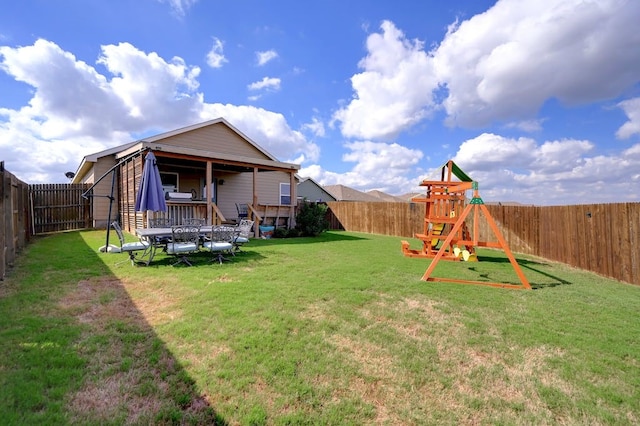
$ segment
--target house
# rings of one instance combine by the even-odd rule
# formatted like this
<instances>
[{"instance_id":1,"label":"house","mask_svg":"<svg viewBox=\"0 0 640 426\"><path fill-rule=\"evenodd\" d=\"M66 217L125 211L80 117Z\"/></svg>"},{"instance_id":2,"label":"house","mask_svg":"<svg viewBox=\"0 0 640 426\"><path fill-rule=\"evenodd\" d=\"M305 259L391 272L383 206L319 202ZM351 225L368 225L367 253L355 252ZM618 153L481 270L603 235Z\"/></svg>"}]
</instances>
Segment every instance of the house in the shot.
<instances>
[{"instance_id":1,"label":"house","mask_svg":"<svg viewBox=\"0 0 640 426\"><path fill-rule=\"evenodd\" d=\"M167 199L168 215L178 222L182 218L201 217L209 224L223 223L238 219L237 204L248 204L251 218L260 223L290 227L294 225L294 215L297 198L296 172L301 168L296 164L281 162L242 133L223 118L212 120L159 134L83 157L72 183L88 183L92 185L94 227L105 228L111 220L119 217L124 228L130 231L137 227L145 227L147 216L156 213L135 211L135 198L140 183L145 154L150 150L154 153Z\"/></svg>"},{"instance_id":2,"label":"house","mask_svg":"<svg viewBox=\"0 0 640 426\"><path fill-rule=\"evenodd\" d=\"M317 202L321 202L336 201L336 198L332 194L327 191L320 185L316 181L309 177L304 178L300 176L297 186L297 195L299 200L308 199L306 200Z\"/></svg>"},{"instance_id":3,"label":"house","mask_svg":"<svg viewBox=\"0 0 640 426\"><path fill-rule=\"evenodd\" d=\"M406 200L385 193L381 191L375 190L364 192L351 188L347 186L338 184L339 185L329 185L324 187L324 189L333 195L337 201L350 201L373 202L405 202Z\"/></svg>"},{"instance_id":4,"label":"house","mask_svg":"<svg viewBox=\"0 0 640 426\"><path fill-rule=\"evenodd\" d=\"M389 202L408 202L409 200L400 196L394 196L378 190L371 190L366 192L366 194L371 195L379 199L378 200L378 201Z\"/></svg>"}]
</instances>

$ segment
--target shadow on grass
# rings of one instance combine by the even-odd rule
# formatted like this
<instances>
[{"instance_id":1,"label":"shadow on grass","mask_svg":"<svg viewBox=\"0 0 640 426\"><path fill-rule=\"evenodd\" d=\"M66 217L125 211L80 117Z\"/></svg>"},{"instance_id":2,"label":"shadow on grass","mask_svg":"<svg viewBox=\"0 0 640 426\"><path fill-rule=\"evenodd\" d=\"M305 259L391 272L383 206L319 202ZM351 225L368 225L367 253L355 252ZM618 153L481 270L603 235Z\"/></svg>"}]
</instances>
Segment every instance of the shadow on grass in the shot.
<instances>
[{"instance_id":1,"label":"shadow on grass","mask_svg":"<svg viewBox=\"0 0 640 426\"><path fill-rule=\"evenodd\" d=\"M543 270L539 267L549 265L546 263L528 259L516 259L521 268L531 271L551 279L551 282L536 282L531 280L524 271L530 284L533 289L538 289L549 288L564 285L569 285L573 283ZM484 253L477 258L482 262L486 262L498 264L505 263L511 264L509 260L502 252L498 252L494 253ZM487 273L483 274L479 275L488 280L490 280ZM474 270L476 269L470 266L469 270Z\"/></svg>"},{"instance_id":2,"label":"shadow on grass","mask_svg":"<svg viewBox=\"0 0 640 426\"><path fill-rule=\"evenodd\" d=\"M224 262L220 264L215 255L210 252L203 250L197 253L188 255L187 257L192 265L192 267L183 263L175 265L176 268L191 267L195 268L216 266L223 267L229 264L245 264L264 259L264 255L246 248L234 255L226 253L223 253ZM137 266L149 268L164 268L177 262L177 257L161 252L157 254L149 265L139 264Z\"/></svg>"},{"instance_id":3,"label":"shadow on grass","mask_svg":"<svg viewBox=\"0 0 640 426\"><path fill-rule=\"evenodd\" d=\"M2 311L0 345L3 349L0 414L8 424L68 423L81 424L226 424L207 400L207 396L199 393L193 380L154 331L128 294L126 286L110 272L109 268L77 231L35 240L21 256L5 285L13 290L0 293L0 307ZM64 247L64 254L52 256L60 247Z\"/></svg>"},{"instance_id":4,"label":"shadow on grass","mask_svg":"<svg viewBox=\"0 0 640 426\"><path fill-rule=\"evenodd\" d=\"M307 244L344 241L353 241L368 240L365 236L348 235L342 231L327 231L329 232L324 232L314 237L301 237L281 238L259 239L252 239L252 241L258 241L263 244Z\"/></svg>"}]
</instances>

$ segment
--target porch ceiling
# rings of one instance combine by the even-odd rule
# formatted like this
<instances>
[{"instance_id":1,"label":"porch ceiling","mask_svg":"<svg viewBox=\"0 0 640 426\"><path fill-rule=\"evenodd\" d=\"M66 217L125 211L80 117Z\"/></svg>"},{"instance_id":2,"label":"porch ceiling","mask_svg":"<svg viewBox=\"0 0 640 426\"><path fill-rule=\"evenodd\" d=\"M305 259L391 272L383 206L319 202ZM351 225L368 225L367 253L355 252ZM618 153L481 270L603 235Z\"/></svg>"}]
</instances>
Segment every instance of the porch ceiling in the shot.
<instances>
[{"instance_id":1,"label":"porch ceiling","mask_svg":"<svg viewBox=\"0 0 640 426\"><path fill-rule=\"evenodd\" d=\"M137 151L141 152L147 149L153 150L158 161L165 161L163 158L176 165L178 161L185 161L190 167L197 163L201 163L202 167L206 167L206 162L210 161L215 164L215 168L220 170L224 167L230 171L251 171L256 168L260 171L278 170L295 173L301 166L296 164L264 159L253 158L211 151L205 151L185 147L159 144L142 141L141 142L116 155L116 158L122 158Z\"/></svg>"},{"instance_id":2,"label":"porch ceiling","mask_svg":"<svg viewBox=\"0 0 640 426\"><path fill-rule=\"evenodd\" d=\"M160 168L166 167L169 168L187 168L191 170L195 170L205 172L206 170L206 160L202 160L158 156L156 158L157 163ZM213 162L213 166L216 171L221 171L241 173L252 172L253 168L251 167L231 164L219 163L214 160L210 160Z\"/></svg>"}]
</instances>

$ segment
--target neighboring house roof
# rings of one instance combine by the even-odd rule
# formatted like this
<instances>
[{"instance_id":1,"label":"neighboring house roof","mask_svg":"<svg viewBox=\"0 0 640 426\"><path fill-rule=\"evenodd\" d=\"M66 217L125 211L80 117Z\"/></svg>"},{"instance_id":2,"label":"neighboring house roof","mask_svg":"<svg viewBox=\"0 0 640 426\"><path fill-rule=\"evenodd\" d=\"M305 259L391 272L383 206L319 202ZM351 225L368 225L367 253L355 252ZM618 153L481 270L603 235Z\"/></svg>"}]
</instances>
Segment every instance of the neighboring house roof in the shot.
<instances>
[{"instance_id":1,"label":"neighboring house roof","mask_svg":"<svg viewBox=\"0 0 640 426\"><path fill-rule=\"evenodd\" d=\"M299 188L297 192L298 196L305 197L305 186L312 185L314 190L319 192L323 194L322 201L336 201L336 198L329 192L314 180L309 177L300 177L296 175L296 178L298 178L298 188Z\"/></svg>"},{"instance_id":2,"label":"neighboring house roof","mask_svg":"<svg viewBox=\"0 0 640 426\"><path fill-rule=\"evenodd\" d=\"M378 190L371 190L366 192L366 194L371 195L379 199L379 201L390 202L408 202L409 200L400 196L394 196Z\"/></svg>"},{"instance_id":3,"label":"neighboring house roof","mask_svg":"<svg viewBox=\"0 0 640 426\"><path fill-rule=\"evenodd\" d=\"M410 193L406 193L399 196L398 197L403 199L405 201L411 202L414 197L424 196L425 195L424 193L416 192L412 192Z\"/></svg>"},{"instance_id":4,"label":"neighboring house roof","mask_svg":"<svg viewBox=\"0 0 640 426\"><path fill-rule=\"evenodd\" d=\"M485 201L485 204L490 205L510 206L521 206L526 205L519 202L511 201Z\"/></svg>"},{"instance_id":5,"label":"neighboring house roof","mask_svg":"<svg viewBox=\"0 0 640 426\"><path fill-rule=\"evenodd\" d=\"M131 142L85 156L81 162L72 183L81 182L83 178L89 171L94 163L106 156L115 155L117 159L121 159L131 154L147 149L201 157L243 162L267 166L276 166L287 169L299 169L300 165L289 163L279 162L276 158L221 117L216 119L188 126ZM178 135L216 124L223 124L267 158L261 159L253 157L249 158L236 155L172 145L162 144L162 140Z\"/></svg>"},{"instance_id":6,"label":"neighboring house roof","mask_svg":"<svg viewBox=\"0 0 640 426\"><path fill-rule=\"evenodd\" d=\"M361 201L378 202L382 200L374 196L358 190L342 185L329 185L324 187L325 190L332 194L337 201Z\"/></svg>"}]
</instances>

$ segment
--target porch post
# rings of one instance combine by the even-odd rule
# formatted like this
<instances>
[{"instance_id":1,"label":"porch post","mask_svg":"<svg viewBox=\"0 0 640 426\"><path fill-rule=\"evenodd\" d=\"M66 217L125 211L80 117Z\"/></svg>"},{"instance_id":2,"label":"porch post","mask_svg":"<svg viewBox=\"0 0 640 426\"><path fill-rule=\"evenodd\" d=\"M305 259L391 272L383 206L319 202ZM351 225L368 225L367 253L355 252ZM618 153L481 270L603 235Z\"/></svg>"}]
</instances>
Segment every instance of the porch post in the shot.
<instances>
[{"instance_id":1,"label":"porch post","mask_svg":"<svg viewBox=\"0 0 640 426\"><path fill-rule=\"evenodd\" d=\"M206 211L207 209L206 216L207 224L213 225L212 210L212 202L210 194L212 193L211 189L212 177L212 162L208 160L206 163L206 175L205 179L206 179L205 193L204 195L206 199Z\"/></svg>"},{"instance_id":2,"label":"porch post","mask_svg":"<svg viewBox=\"0 0 640 426\"><path fill-rule=\"evenodd\" d=\"M252 205L255 211L257 209L258 196L257 193L257 186L258 168L254 166L253 170L252 183L253 188L252 189ZM260 234L259 228L260 224L256 217L251 217L249 218L255 221L254 232L255 237L258 238Z\"/></svg>"},{"instance_id":3,"label":"porch post","mask_svg":"<svg viewBox=\"0 0 640 426\"><path fill-rule=\"evenodd\" d=\"M289 228L295 228L295 217L297 202L297 187L295 179L295 173L290 171L290 187L291 207L289 211L289 221L288 219Z\"/></svg>"},{"instance_id":4,"label":"porch post","mask_svg":"<svg viewBox=\"0 0 640 426\"><path fill-rule=\"evenodd\" d=\"M253 189L252 200L252 204L256 209L258 201L257 186L258 168L254 166L253 171Z\"/></svg>"}]
</instances>

